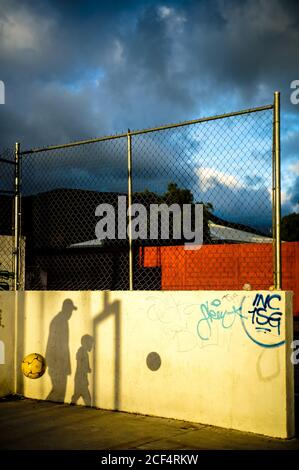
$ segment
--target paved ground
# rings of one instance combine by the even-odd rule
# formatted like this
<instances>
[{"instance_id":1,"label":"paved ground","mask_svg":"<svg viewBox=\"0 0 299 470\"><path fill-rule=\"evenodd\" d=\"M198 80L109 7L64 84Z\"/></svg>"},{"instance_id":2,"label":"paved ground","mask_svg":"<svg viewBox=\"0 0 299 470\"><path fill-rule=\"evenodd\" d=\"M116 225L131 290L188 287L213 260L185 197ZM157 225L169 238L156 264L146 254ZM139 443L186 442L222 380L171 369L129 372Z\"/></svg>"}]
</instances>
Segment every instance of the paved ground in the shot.
<instances>
[{"instance_id":1,"label":"paved ground","mask_svg":"<svg viewBox=\"0 0 299 470\"><path fill-rule=\"evenodd\" d=\"M299 450L299 439L281 440L209 426L189 423L181 421L116 412L112 412L82 407L25 399L17 400L0 400L0 449L13 450L54 450L64 449L71 450L118 450L139 449L172 450L176 449L185 450L219 449L248 450L254 449L261 450Z\"/></svg>"}]
</instances>

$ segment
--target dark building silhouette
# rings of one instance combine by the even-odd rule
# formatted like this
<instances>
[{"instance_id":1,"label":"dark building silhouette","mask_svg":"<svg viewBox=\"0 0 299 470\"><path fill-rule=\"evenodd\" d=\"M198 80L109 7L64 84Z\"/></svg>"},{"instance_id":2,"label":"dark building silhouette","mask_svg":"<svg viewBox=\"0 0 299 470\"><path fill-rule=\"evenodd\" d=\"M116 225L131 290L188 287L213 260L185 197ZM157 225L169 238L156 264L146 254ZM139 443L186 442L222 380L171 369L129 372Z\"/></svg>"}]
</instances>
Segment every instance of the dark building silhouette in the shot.
<instances>
[{"instance_id":1,"label":"dark building silhouette","mask_svg":"<svg viewBox=\"0 0 299 470\"><path fill-rule=\"evenodd\" d=\"M26 238L26 289L73 290L124 290L129 288L129 267L128 240L107 240L101 245L93 246L85 242L95 239L95 227L98 219L95 215L95 209L99 204L108 203L114 205L117 217L117 206L119 193L93 191L77 189L55 189L50 191L22 197L22 233ZM177 240L159 240L133 241L134 289L153 290L161 289L161 267L143 267L142 258L142 247L149 246L158 246L181 245L185 243L185 239ZM3 215L0 219L0 233L11 235L12 229L13 197L0 195L0 204ZM210 213L210 220L222 225L240 229L249 230L253 233L260 233L254 229L225 221ZM133 197L133 202L142 202L147 206L153 201L149 200L145 201L142 197L142 193L137 194ZM207 235L203 243L213 243Z\"/></svg>"}]
</instances>

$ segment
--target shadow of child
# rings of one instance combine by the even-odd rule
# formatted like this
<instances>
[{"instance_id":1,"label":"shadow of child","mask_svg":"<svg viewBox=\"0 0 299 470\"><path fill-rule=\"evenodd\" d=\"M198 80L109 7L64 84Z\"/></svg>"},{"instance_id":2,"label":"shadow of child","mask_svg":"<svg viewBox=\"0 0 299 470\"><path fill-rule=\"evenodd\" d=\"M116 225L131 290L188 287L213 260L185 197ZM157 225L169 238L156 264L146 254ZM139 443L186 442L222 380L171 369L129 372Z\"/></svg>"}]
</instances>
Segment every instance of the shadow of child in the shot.
<instances>
[{"instance_id":1,"label":"shadow of child","mask_svg":"<svg viewBox=\"0 0 299 470\"><path fill-rule=\"evenodd\" d=\"M78 399L82 396L85 406L91 406L91 397L89 389L88 374L92 372L89 363L89 357L88 353L92 350L93 344L93 337L89 335L84 335L81 339L81 346L78 350L76 355L77 365L75 374L74 393L72 397L72 403L77 403Z\"/></svg>"}]
</instances>

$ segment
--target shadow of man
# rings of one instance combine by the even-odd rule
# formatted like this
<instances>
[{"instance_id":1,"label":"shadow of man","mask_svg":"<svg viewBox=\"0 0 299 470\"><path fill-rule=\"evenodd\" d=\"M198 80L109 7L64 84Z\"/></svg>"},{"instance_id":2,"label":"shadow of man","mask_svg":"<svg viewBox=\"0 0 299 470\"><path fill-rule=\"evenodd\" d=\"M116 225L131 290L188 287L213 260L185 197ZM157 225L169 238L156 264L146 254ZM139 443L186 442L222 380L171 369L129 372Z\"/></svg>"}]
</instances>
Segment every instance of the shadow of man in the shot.
<instances>
[{"instance_id":1,"label":"shadow of man","mask_svg":"<svg viewBox=\"0 0 299 470\"><path fill-rule=\"evenodd\" d=\"M89 389L88 374L92 372L89 364L89 360L88 353L92 350L93 344L93 337L89 335L84 335L81 339L81 346L78 350L76 355L77 365L75 376L75 380L74 393L72 397L72 403L76 403L81 396L86 406L91 406L91 397Z\"/></svg>"},{"instance_id":2,"label":"shadow of man","mask_svg":"<svg viewBox=\"0 0 299 470\"><path fill-rule=\"evenodd\" d=\"M69 345L69 326L68 322L71 317L74 310L78 310L71 299L65 299L63 302L61 311L53 318L50 325L46 353L46 362L48 367L48 371L52 384L52 388L46 399L49 400L63 402L65 398L67 381L67 376L71 374L71 367Z\"/></svg>"}]
</instances>

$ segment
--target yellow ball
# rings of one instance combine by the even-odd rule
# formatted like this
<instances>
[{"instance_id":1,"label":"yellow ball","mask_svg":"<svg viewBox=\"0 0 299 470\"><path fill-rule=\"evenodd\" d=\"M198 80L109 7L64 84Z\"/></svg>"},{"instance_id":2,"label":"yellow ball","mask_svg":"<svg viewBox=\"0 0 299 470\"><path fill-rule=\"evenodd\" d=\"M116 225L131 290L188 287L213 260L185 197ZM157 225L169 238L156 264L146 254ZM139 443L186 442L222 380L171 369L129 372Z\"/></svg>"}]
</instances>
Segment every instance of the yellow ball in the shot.
<instances>
[{"instance_id":1,"label":"yellow ball","mask_svg":"<svg viewBox=\"0 0 299 470\"><path fill-rule=\"evenodd\" d=\"M23 359L22 364L22 371L25 376L32 379L36 379L41 377L44 373L46 369L46 364L45 360L43 356L37 353L33 353L28 355Z\"/></svg>"}]
</instances>

